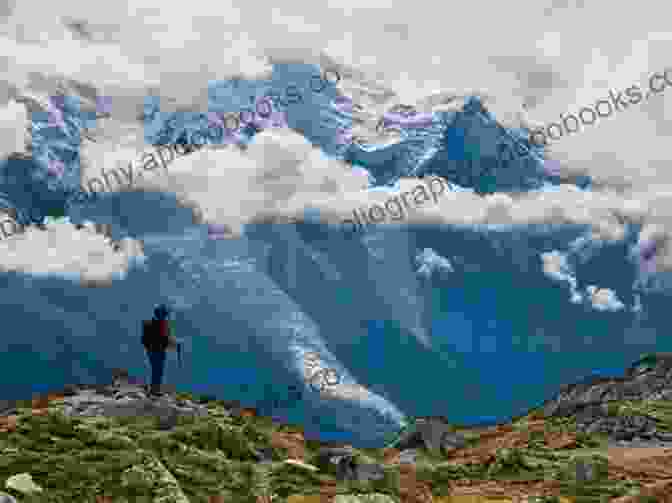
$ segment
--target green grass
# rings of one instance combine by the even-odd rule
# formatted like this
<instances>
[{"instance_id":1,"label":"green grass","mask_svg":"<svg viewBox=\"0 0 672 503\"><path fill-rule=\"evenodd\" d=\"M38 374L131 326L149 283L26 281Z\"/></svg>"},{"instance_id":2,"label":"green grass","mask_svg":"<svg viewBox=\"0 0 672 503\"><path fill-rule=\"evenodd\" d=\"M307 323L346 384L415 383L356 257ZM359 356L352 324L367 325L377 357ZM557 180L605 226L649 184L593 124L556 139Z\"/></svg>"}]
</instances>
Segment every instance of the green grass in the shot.
<instances>
[{"instance_id":1,"label":"green grass","mask_svg":"<svg viewBox=\"0 0 672 503\"><path fill-rule=\"evenodd\" d=\"M141 501L166 488L159 475L167 471L174 477L183 492L192 503L207 503L210 494L223 494L235 502L256 501L256 495L274 493L283 498L291 494L317 494L324 481L336 482L334 467L314 472L282 463L287 453L281 449L273 449L273 463L261 465L254 462L253 450L269 447L272 432L303 432L297 425L275 425L269 418L228 418L217 401L207 403L211 415L206 418L180 418L176 427L169 431L157 431L156 417L106 418L70 418L53 411L47 416L32 416L29 408L21 408L18 429L13 433L0 433L0 483L15 473L29 472L36 483L45 489L40 503L92 502L99 493L113 496L118 502ZM419 451L416 477L430 483L435 496L447 495L451 484L457 480L518 480L535 481L555 479L562 483L562 495L578 497L577 502L598 503L606 496L621 496L638 487L632 482L608 481L603 474L595 482L580 485L572 478L574 457L600 455L605 439L594 435L580 436L578 450L553 450L545 446L542 432L532 432L528 446L520 449L499 449L493 462L473 465L457 465L438 452ZM384 477L380 481L336 483L336 493L383 493L399 499L399 474L397 466L384 467ZM618 412L645 409L662 417L672 412L672 407L629 403ZM382 449L352 449L360 462L382 462ZM574 431L576 425L571 418L549 421L547 431ZM306 463L315 464L320 442L310 440L306 442ZM470 446L478 444L478 432L463 430ZM22 503L30 502L29 498L14 493ZM525 424L521 421L516 428L525 430ZM190 398L189 394L179 393L182 399Z\"/></svg>"}]
</instances>

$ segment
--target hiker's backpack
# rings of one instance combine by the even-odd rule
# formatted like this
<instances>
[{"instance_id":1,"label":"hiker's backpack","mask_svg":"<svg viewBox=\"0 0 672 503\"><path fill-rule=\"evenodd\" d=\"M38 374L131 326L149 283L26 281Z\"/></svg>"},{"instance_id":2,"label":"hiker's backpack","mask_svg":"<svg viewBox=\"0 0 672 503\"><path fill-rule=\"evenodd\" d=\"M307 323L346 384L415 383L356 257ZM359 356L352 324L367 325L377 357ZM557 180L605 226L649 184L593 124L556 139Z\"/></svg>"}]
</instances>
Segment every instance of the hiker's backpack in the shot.
<instances>
[{"instance_id":1,"label":"hiker's backpack","mask_svg":"<svg viewBox=\"0 0 672 503\"><path fill-rule=\"evenodd\" d=\"M142 343L148 351L166 351L169 345L169 320L150 320L148 321L143 321L143 328Z\"/></svg>"}]
</instances>

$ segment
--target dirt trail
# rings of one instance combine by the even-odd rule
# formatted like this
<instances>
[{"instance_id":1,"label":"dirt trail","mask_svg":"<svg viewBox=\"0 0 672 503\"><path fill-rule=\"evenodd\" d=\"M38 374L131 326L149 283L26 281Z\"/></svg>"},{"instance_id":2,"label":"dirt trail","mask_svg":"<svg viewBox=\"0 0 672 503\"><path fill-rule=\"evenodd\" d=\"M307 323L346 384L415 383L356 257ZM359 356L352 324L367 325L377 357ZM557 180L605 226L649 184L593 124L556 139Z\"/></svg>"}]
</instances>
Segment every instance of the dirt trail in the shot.
<instances>
[{"instance_id":1,"label":"dirt trail","mask_svg":"<svg viewBox=\"0 0 672 503\"><path fill-rule=\"evenodd\" d=\"M648 447L637 448L609 447L606 452L609 462L609 472L617 476L628 475L644 482L650 481L651 482L658 481L662 479L672 479L672 448Z\"/></svg>"}]
</instances>

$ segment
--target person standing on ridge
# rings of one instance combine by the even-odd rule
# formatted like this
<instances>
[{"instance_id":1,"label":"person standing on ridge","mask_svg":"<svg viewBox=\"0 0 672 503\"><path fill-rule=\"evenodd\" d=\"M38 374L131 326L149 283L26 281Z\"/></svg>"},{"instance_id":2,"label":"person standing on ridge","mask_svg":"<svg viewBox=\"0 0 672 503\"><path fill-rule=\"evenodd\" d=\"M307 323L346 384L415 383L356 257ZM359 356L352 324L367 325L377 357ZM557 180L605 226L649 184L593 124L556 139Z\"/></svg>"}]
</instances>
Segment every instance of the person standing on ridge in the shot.
<instances>
[{"instance_id":1,"label":"person standing on ridge","mask_svg":"<svg viewBox=\"0 0 672 503\"><path fill-rule=\"evenodd\" d=\"M170 312L166 305L161 304L154 309L154 316L152 320L142 322L143 326L142 343L146 350L151 366L151 379L150 394L154 396L161 396L160 390L165 366L166 350L178 348L177 340L170 332L169 316Z\"/></svg>"}]
</instances>

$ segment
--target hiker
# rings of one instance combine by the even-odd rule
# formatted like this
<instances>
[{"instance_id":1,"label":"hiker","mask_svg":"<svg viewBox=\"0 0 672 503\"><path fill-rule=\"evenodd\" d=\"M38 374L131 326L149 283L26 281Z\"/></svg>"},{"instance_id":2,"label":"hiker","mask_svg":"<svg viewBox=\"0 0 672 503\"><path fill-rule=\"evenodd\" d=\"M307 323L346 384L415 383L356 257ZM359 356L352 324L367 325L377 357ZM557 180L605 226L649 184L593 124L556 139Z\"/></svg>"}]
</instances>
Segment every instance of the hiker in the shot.
<instances>
[{"instance_id":1,"label":"hiker","mask_svg":"<svg viewBox=\"0 0 672 503\"><path fill-rule=\"evenodd\" d=\"M178 348L177 340L170 332L170 326L168 318L171 311L163 304L154 309L154 316L152 320L143 322L143 328L142 343L145 347L151 366L151 379L150 394L154 396L160 396L161 381L162 381L166 357L166 350Z\"/></svg>"}]
</instances>

